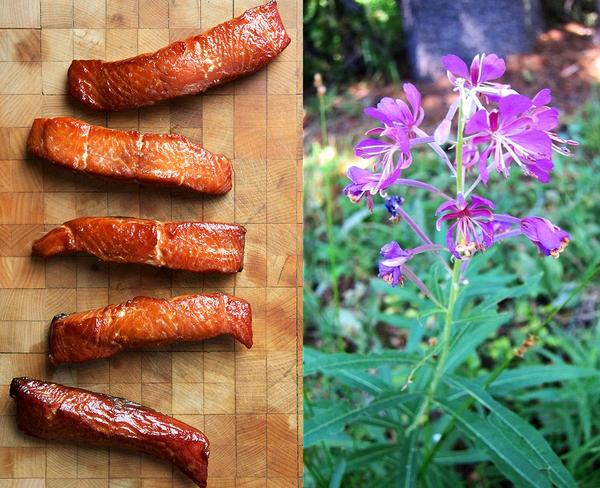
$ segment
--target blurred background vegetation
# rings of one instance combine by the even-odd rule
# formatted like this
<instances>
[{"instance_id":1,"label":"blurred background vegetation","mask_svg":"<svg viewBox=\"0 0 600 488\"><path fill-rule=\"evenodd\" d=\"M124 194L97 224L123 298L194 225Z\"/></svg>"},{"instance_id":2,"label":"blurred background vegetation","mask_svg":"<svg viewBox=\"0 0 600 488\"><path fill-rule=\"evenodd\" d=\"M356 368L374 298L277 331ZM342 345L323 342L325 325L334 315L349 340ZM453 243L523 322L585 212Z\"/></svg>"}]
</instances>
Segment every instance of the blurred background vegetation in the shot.
<instances>
[{"instance_id":1,"label":"blurred background vegetation","mask_svg":"<svg viewBox=\"0 0 600 488\"><path fill-rule=\"evenodd\" d=\"M304 75L305 93L310 94L314 73L323 73L330 85L338 87L366 79L379 83L396 83L403 77L408 76L406 42L403 30L402 13L402 0L304 0L304 24L311 27L304 30ZM547 27L559 26L567 22L577 22L588 26L595 25L597 14L596 0L542 0L542 11Z\"/></svg>"},{"instance_id":2,"label":"blurred background vegetation","mask_svg":"<svg viewBox=\"0 0 600 488\"><path fill-rule=\"evenodd\" d=\"M319 443L310 437L305 454L305 487L417 486L398 484L407 478L405 458L411 449L401 413L365 417L364 407L372 400L374 392L391 385L398 388L411 372L392 367L378 367L376 375L340 370L317 373L310 360L324 361L315 352L369 354L392 350L427 353L440 332L423 310L424 299L411 284L393 290L375 277L379 247L395 238L406 248L414 244L398 224L391 224L380 200L373 213L348 201L342 194L347 166L358 163L352 149L370 122L361 115L364 107L376 103L382 95L400 96L400 82L409 79L400 4L393 0L305 0L305 102L304 313L306 357L305 398L305 433L319 435ZM600 52L595 42L596 2L547 0L542 3L547 29L531 52L509 58L508 80L529 96L549 84L563 113L561 135L580 141L574 158L556 158L554 177L549 185L537 185L514 172L509 180L492 182L487 196L499 204L499 211L543 215L570 232L573 240L559 260L541 259L528 241L519 239L497 245L478 265L483 293L503 288L514 290L499 297L487 320L497 324L475 335L456 366L462 377L482 378L502 362L510 350L543 325L537 344L516 365L532 374L527 378L506 377L504 388L493 389L494 396L540 431L581 487L600 487L600 278L597 272L600 255L600 91L597 84ZM455 433L440 451L431 467L430 486L512 486L485 452ZM449 85L444 79L418 85L425 95L426 118L434 125L447 109ZM406 209L432 236L432 215L438 203L412 190L402 190ZM418 152L409 175L445 188L448 183L429 153ZM323 429L323 413L338 404L349 406L342 423L331 429ZM327 92L319 99L313 86L314 73L322 73ZM557 366L556 375L542 376L538 367ZM437 272L434 266L424 271L429 277Z\"/></svg>"}]
</instances>

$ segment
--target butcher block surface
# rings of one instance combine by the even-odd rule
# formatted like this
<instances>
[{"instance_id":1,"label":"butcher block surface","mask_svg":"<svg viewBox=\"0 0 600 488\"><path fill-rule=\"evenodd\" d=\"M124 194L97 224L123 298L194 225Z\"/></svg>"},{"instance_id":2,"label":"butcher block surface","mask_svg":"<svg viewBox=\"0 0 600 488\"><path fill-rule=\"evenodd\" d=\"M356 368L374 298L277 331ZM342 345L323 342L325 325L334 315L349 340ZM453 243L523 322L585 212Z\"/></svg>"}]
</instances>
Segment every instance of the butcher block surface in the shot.
<instances>
[{"instance_id":1,"label":"butcher block surface","mask_svg":"<svg viewBox=\"0 0 600 488\"><path fill-rule=\"evenodd\" d=\"M211 442L208 487L300 487L301 461L300 366L301 256L301 0L278 0L279 11L292 42L285 51L265 68L247 78L209 90L203 95L179 98L147 108L109 114L89 110L67 98L67 71L72 59L119 59L157 50L171 42L197 34L264 2L253 0L0 0L0 382L1 386L0 477L11 487L157 488L194 486L179 470L145 455L99 447L41 441L21 434L16 428L14 403L8 395L12 377L28 376L130 399L199 428ZM230 337L140 351L126 351L109 358L73 366L52 367L47 359L49 325L55 314L88 310L126 301L136 296L170 297L200 292L224 292L249 301L253 315L253 346L250 350ZM148 133L178 133L205 149L233 160L234 189L226 195L214 196L129 183L113 182L74 173L26 155L26 141L33 119L41 117L75 117L97 126ZM43 259L30 256L33 241L64 222L83 216L123 216L168 221L230 222L247 228L243 272L223 275L173 271L142 265L107 264L84 254Z\"/></svg>"}]
</instances>

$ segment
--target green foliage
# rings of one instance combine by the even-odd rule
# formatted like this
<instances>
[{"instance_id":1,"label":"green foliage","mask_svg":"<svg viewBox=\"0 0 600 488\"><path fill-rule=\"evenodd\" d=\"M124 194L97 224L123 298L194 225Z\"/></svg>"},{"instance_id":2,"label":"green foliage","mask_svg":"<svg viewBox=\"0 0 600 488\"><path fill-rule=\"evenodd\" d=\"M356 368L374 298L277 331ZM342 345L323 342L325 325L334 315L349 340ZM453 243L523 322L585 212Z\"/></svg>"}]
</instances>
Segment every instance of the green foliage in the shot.
<instances>
[{"instance_id":1,"label":"green foliage","mask_svg":"<svg viewBox=\"0 0 600 488\"><path fill-rule=\"evenodd\" d=\"M374 77L384 80L397 82L399 78L398 62L404 57L404 50L401 17L395 0L304 0L304 24L311 27L305 30L305 85L311 85L314 73L321 73L326 76L327 80L334 83L347 82L349 73L354 78Z\"/></svg>"},{"instance_id":2,"label":"green foliage","mask_svg":"<svg viewBox=\"0 0 600 488\"><path fill-rule=\"evenodd\" d=\"M352 204L342 194L345 167L354 162L349 150L312 146L305 164L305 248L305 463L304 487L423 486L521 486L600 487L600 327L597 311L600 300L600 282L597 275L600 250L600 196L600 110L594 98L569 125L566 136L582 142L574 159L558 159L554 180L544 187L531 184L515 172L506 183L491 185L488 190L501 211L546 215L571 233L573 240L559 260L542 259L526 239L506 241L472 260L457 300L448 360L428 419L410 430L433 373L441 347L430 339L440 337L445 312L432 304L411 284L394 289L375 277L379 247L394 238L407 248L418 244L401 224L391 224L381 204L371 213ZM438 300L445 304L449 282L440 263L424 255L413 267ZM405 208L430 235L435 235L431 217L438 203L417 190L404 189ZM418 153L411 168L411 176L447 188L437 161ZM532 331L539 340L521 359L512 355Z\"/></svg>"}]
</instances>

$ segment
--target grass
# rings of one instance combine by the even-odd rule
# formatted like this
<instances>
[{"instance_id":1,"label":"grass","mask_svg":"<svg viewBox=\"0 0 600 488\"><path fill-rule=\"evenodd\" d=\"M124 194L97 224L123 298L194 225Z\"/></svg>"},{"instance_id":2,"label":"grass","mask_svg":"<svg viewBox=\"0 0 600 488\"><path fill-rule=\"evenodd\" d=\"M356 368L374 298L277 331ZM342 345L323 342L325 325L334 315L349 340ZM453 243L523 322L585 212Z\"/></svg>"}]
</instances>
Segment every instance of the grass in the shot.
<instances>
[{"instance_id":1,"label":"grass","mask_svg":"<svg viewBox=\"0 0 600 488\"><path fill-rule=\"evenodd\" d=\"M304 308L306 357L305 400L305 486L386 486L404 481L406 486L508 486L508 479L526 484L531 474L537 486L569 486L569 475L581 487L600 487L600 418L594 414L600 401L600 323L597 312L600 297L600 280L597 273L600 247L600 108L595 98L563 129L568 136L581 142L575 158L557 160L553 181L544 187L530 182L514 171L509 181L491 183L488 195L499 205L498 211L547 216L571 233L572 241L559 260L539 258L534 247L523 238L503 243L474 260L469 271L470 283L459 296L453 341L443 382L445 390L434 399L435 409L424 428L406 434L440 351L433 341L440 336L440 315L412 285L393 290L374 278L379 247L394 238L407 248L416 244L400 224L390 224L381 204L371 213L350 203L342 194L345 167L354 161L350 148L312 146L307 149L305 167ZM403 190L406 210L433 236L431 217L438 203L417 190ZM450 184L438 169L439 162L419 153L410 170L411 176L445 188ZM417 272L441 299L447 284L440 266L424 259L414 266ZM536 340L521 360L513 354L532 332ZM489 439L499 432L511 441L501 449ZM525 431L535 428L527 437L510 431L513 422ZM537 456L550 467L545 471L533 462ZM331 357L341 366L324 366ZM547 443L557 458L544 450ZM503 464L504 454L511 462Z\"/></svg>"}]
</instances>

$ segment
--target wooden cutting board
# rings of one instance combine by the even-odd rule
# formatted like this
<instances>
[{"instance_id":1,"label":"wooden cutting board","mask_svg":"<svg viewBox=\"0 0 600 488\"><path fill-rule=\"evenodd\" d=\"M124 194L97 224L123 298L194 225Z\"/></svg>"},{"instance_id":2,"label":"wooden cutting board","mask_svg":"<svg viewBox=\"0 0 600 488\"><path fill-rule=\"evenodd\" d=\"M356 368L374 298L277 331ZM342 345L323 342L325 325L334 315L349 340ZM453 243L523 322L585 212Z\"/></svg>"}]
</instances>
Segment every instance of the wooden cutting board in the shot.
<instances>
[{"instance_id":1,"label":"wooden cutting board","mask_svg":"<svg viewBox=\"0 0 600 488\"><path fill-rule=\"evenodd\" d=\"M301 0L279 0L280 11L293 42L275 62L249 78L211 90L207 95L183 98L149 108L108 115L85 110L66 96L66 72L72 58L118 59L153 50L206 29L262 2L258 0L0 0L0 385L0 487L180 487L193 485L172 466L141 455L106 449L38 441L21 435L15 428L13 402L8 396L8 385L14 376L28 375L126 397L172 415L204 430L211 443L209 487L293 487L301 485L300 415L301 197ZM112 128L181 133L211 150L234 158L235 190L220 198L103 181L74 174L26 156L25 141L33 118L69 115ZM46 360L48 324L54 314L94 308L142 294L165 297L200 291L227 291L252 302L255 346L249 351L227 338L151 351L125 353L111 359L74 367L51 368ZM43 260L30 258L31 242L46 230L71 218L88 215L136 216L157 219L191 219L242 223L248 230L244 271L235 276L208 276L143 267L102 264L92 257L76 256Z\"/></svg>"}]
</instances>

